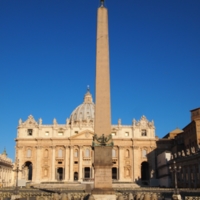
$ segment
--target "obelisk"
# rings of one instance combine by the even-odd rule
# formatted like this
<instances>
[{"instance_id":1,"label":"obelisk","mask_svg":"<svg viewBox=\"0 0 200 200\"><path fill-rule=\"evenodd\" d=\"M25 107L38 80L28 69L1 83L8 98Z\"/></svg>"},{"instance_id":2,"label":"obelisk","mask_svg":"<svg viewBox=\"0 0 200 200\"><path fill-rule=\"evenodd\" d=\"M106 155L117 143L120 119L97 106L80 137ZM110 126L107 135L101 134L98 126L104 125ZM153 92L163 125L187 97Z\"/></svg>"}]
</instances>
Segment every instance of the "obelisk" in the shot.
<instances>
[{"instance_id":1,"label":"obelisk","mask_svg":"<svg viewBox=\"0 0 200 200\"><path fill-rule=\"evenodd\" d=\"M97 27L96 50L96 79L95 102L95 111L94 130L95 134L93 142L94 152L94 188L92 192L96 199L102 199L103 194L103 199L107 199L109 195L109 199L115 199L114 192L112 188L112 143L108 144L108 142L111 138L112 141L111 130L111 117L110 94L110 80L109 57L109 51L108 28L108 12L104 5L104 0L101 0L101 5L98 9L97 14Z\"/></svg>"},{"instance_id":2,"label":"obelisk","mask_svg":"<svg viewBox=\"0 0 200 200\"><path fill-rule=\"evenodd\" d=\"M106 8L104 6L103 1L101 1L101 5L98 9L97 14L97 28L96 49L96 77L95 104L95 117L94 132L99 136L103 135L101 134L107 135L111 133L111 117L110 96L110 79L109 58L109 51L108 30L108 12Z\"/></svg>"}]
</instances>

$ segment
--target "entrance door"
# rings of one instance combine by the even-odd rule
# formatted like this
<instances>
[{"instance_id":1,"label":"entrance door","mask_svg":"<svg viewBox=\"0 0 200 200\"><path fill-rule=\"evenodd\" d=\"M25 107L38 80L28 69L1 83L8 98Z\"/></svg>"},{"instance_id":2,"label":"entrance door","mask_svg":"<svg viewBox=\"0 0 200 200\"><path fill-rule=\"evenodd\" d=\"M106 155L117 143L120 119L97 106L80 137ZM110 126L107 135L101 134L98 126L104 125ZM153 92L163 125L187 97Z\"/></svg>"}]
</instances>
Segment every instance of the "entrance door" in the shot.
<instances>
[{"instance_id":1,"label":"entrance door","mask_svg":"<svg viewBox=\"0 0 200 200\"><path fill-rule=\"evenodd\" d=\"M142 162L141 167L141 179L143 184L147 184L148 186L149 182L148 184L149 178L149 166L148 162Z\"/></svg>"},{"instance_id":2,"label":"entrance door","mask_svg":"<svg viewBox=\"0 0 200 200\"><path fill-rule=\"evenodd\" d=\"M84 178L90 178L90 168L89 167L85 167L84 170Z\"/></svg>"},{"instance_id":3,"label":"entrance door","mask_svg":"<svg viewBox=\"0 0 200 200\"><path fill-rule=\"evenodd\" d=\"M32 179L32 163L29 161L28 161L24 164L23 175L24 173L24 178L29 181L33 180Z\"/></svg>"},{"instance_id":4,"label":"entrance door","mask_svg":"<svg viewBox=\"0 0 200 200\"><path fill-rule=\"evenodd\" d=\"M58 168L57 171L57 179L58 181L62 181L63 179L63 168Z\"/></svg>"},{"instance_id":5,"label":"entrance door","mask_svg":"<svg viewBox=\"0 0 200 200\"><path fill-rule=\"evenodd\" d=\"M112 178L113 180L117 180L117 169L118 168L114 167L112 169Z\"/></svg>"},{"instance_id":6,"label":"entrance door","mask_svg":"<svg viewBox=\"0 0 200 200\"><path fill-rule=\"evenodd\" d=\"M74 172L74 181L78 181L78 172Z\"/></svg>"}]
</instances>

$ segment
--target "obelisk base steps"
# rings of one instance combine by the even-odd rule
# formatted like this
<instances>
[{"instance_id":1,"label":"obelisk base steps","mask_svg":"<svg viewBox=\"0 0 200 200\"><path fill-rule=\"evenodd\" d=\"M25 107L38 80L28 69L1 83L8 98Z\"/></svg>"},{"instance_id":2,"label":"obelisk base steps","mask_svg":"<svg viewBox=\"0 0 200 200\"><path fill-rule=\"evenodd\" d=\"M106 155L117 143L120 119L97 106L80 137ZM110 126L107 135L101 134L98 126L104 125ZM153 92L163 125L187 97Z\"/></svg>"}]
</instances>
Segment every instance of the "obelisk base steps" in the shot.
<instances>
[{"instance_id":1,"label":"obelisk base steps","mask_svg":"<svg viewBox=\"0 0 200 200\"><path fill-rule=\"evenodd\" d=\"M116 195L98 195L94 194L96 195L93 194L94 200L116 200Z\"/></svg>"}]
</instances>

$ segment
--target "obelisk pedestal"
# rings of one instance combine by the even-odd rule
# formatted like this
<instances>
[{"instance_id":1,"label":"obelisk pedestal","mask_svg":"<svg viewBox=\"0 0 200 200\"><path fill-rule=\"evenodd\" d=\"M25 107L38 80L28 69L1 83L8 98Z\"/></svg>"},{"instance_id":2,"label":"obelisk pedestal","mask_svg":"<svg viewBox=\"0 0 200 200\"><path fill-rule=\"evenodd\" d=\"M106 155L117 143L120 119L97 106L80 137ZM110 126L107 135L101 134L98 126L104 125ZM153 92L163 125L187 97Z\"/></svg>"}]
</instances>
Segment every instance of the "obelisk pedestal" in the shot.
<instances>
[{"instance_id":1,"label":"obelisk pedestal","mask_svg":"<svg viewBox=\"0 0 200 200\"><path fill-rule=\"evenodd\" d=\"M114 190L112 188L112 169L111 171L112 165L112 147L110 146L98 146L94 147L95 154L94 161L94 173L95 179L94 184L94 188L92 192L92 194L114 194Z\"/></svg>"}]
</instances>

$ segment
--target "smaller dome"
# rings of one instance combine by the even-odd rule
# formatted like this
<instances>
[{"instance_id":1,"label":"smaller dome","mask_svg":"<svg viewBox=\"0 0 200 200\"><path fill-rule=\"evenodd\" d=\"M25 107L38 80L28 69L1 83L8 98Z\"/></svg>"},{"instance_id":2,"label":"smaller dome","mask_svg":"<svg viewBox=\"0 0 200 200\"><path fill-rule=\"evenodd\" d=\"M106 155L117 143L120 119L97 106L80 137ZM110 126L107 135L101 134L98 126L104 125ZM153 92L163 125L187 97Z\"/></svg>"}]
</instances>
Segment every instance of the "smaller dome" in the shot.
<instances>
[{"instance_id":1,"label":"smaller dome","mask_svg":"<svg viewBox=\"0 0 200 200\"><path fill-rule=\"evenodd\" d=\"M82 104L75 108L75 109L72 113L70 117L70 123L76 123L81 121L82 122L86 121L89 122L87 121L93 122L94 120L94 106L95 106L93 101L92 96L89 90L89 88L88 87L87 92L84 96L84 102Z\"/></svg>"}]
</instances>

